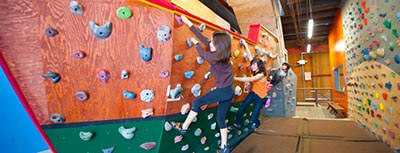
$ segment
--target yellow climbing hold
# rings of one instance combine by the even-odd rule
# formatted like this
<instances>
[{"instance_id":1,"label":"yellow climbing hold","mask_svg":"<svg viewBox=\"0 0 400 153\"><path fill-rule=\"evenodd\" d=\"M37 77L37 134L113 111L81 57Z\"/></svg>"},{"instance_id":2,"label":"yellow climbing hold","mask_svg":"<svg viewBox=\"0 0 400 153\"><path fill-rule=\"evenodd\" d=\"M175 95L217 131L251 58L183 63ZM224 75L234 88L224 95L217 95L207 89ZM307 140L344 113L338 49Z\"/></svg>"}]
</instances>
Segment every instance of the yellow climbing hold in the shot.
<instances>
[{"instance_id":1,"label":"yellow climbing hold","mask_svg":"<svg viewBox=\"0 0 400 153\"><path fill-rule=\"evenodd\" d=\"M363 104L366 105L367 105L367 99L365 98L363 98Z\"/></svg>"},{"instance_id":2,"label":"yellow climbing hold","mask_svg":"<svg viewBox=\"0 0 400 153\"><path fill-rule=\"evenodd\" d=\"M383 111L384 109L384 104L380 102L379 105L379 109Z\"/></svg>"},{"instance_id":3,"label":"yellow climbing hold","mask_svg":"<svg viewBox=\"0 0 400 153\"><path fill-rule=\"evenodd\" d=\"M375 94L376 99L379 99L380 94L377 92Z\"/></svg>"}]
</instances>

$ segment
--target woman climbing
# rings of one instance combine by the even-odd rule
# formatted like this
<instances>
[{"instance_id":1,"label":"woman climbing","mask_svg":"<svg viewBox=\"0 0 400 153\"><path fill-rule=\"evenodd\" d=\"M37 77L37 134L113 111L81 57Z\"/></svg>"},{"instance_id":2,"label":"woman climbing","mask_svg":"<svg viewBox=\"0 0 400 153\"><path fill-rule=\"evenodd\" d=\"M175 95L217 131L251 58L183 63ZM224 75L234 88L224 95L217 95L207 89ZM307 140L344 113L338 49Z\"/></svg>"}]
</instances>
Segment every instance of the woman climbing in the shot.
<instances>
[{"instance_id":1,"label":"woman climbing","mask_svg":"<svg viewBox=\"0 0 400 153\"><path fill-rule=\"evenodd\" d=\"M252 77L234 77L234 80L244 82L252 82L252 89L245 99L243 103L241 105L237 113L235 121L233 125L229 127L230 130L235 128L239 128L241 120L245 111L253 101L255 102L251 117L252 124L252 128L254 129L258 129L260 122L258 118L260 110L266 101L268 92L272 86L268 80L267 82L267 77L266 70L264 64L262 60L258 58L253 58L249 50L248 46L246 42L244 42L244 45L251 61L251 68L253 75Z\"/></svg>"},{"instance_id":2,"label":"woman climbing","mask_svg":"<svg viewBox=\"0 0 400 153\"><path fill-rule=\"evenodd\" d=\"M179 123L172 122L173 128L179 131L183 135L187 132L188 128L192 122L199 112L201 106L213 103L218 102L217 115L217 122L220 129L221 139L221 144L218 150L219 153L229 153L230 151L227 146L227 132L228 134L227 126L225 122L226 113L234 96L233 83L233 70L230 61L231 43L231 39L229 35L224 31L215 31L212 36L210 41L204 36L200 32L196 27L194 27L192 22L183 15L181 17L183 22L189 26L191 30L196 36L206 47L207 52L201 47L199 42L195 39L191 37L191 40L196 46L197 51L201 57L205 59L211 66L211 73L215 79L216 89L209 92L202 96L198 98L193 102L191 110L183 124Z\"/></svg>"}]
</instances>

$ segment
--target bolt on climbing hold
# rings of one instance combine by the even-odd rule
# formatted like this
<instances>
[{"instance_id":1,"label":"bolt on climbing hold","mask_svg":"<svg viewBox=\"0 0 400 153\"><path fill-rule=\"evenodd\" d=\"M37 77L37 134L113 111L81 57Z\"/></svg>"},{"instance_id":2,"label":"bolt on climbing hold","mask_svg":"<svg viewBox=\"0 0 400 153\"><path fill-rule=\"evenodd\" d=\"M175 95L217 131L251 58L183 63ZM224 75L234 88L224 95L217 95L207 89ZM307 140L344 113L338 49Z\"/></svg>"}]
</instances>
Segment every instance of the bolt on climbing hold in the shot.
<instances>
[{"instance_id":1,"label":"bolt on climbing hold","mask_svg":"<svg viewBox=\"0 0 400 153\"><path fill-rule=\"evenodd\" d=\"M392 29L392 33L395 38L399 38L399 36L397 30L398 29Z\"/></svg>"},{"instance_id":2,"label":"bolt on climbing hold","mask_svg":"<svg viewBox=\"0 0 400 153\"><path fill-rule=\"evenodd\" d=\"M72 56L76 58L81 59L85 57L86 55L84 52L80 51L75 51Z\"/></svg>"},{"instance_id":3,"label":"bolt on climbing hold","mask_svg":"<svg viewBox=\"0 0 400 153\"><path fill-rule=\"evenodd\" d=\"M128 128L123 127L125 126L120 126L118 130L118 131L125 139L129 140L133 138L134 136L134 132L136 131L136 127Z\"/></svg>"},{"instance_id":4,"label":"bolt on climbing hold","mask_svg":"<svg viewBox=\"0 0 400 153\"><path fill-rule=\"evenodd\" d=\"M80 15L84 14L83 13L83 10L81 5L76 1L71 1L70 4L70 11L75 14Z\"/></svg>"},{"instance_id":5,"label":"bolt on climbing hold","mask_svg":"<svg viewBox=\"0 0 400 153\"><path fill-rule=\"evenodd\" d=\"M194 117L192 121L193 123L197 122L197 117Z\"/></svg>"},{"instance_id":6,"label":"bolt on climbing hold","mask_svg":"<svg viewBox=\"0 0 400 153\"><path fill-rule=\"evenodd\" d=\"M199 29L201 32L205 30L206 26L204 23L201 23L198 28L199 28Z\"/></svg>"},{"instance_id":7,"label":"bolt on climbing hold","mask_svg":"<svg viewBox=\"0 0 400 153\"><path fill-rule=\"evenodd\" d=\"M390 90L392 86L391 82L387 82L385 85L385 87L389 90Z\"/></svg>"},{"instance_id":8,"label":"bolt on climbing hold","mask_svg":"<svg viewBox=\"0 0 400 153\"><path fill-rule=\"evenodd\" d=\"M187 144L181 147L181 151L185 151L189 149L189 145Z\"/></svg>"},{"instance_id":9,"label":"bolt on climbing hold","mask_svg":"<svg viewBox=\"0 0 400 153\"><path fill-rule=\"evenodd\" d=\"M215 130L216 128L216 123L215 122L211 124L210 128L211 130Z\"/></svg>"},{"instance_id":10,"label":"bolt on climbing hold","mask_svg":"<svg viewBox=\"0 0 400 153\"><path fill-rule=\"evenodd\" d=\"M194 133L195 136L200 136L202 134L202 130L199 128L197 128Z\"/></svg>"},{"instance_id":11,"label":"bolt on climbing hold","mask_svg":"<svg viewBox=\"0 0 400 153\"><path fill-rule=\"evenodd\" d=\"M239 50L235 50L234 55L234 57L238 57L240 53L240 51Z\"/></svg>"},{"instance_id":12,"label":"bolt on climbing hold","mask_svg":"<svg viewBox=\"0 0 400 153\"><path fill-rule=\"evenodd\" d=\"M88 141L92 138L93 134L92 132L86 132L80 131L79 134L80 139L84 141Z\"/></svg>"},{"instance_id":13,"label":"bolt on climbing hold","mask_svg":"<svg viewBox=\"0 0 400 153\"><path fill-rule=\"evenodd\" d=\"M142 60L146 62L150 61L152 57L152 48L150 47L147 48L142 45L139 47L139 52Z\"/></svg>"},{"instance_id":14,"label":"bolt on climbing hold","mask_svg":"<svg viewBox=\"0 0 400 153\"><path fill-rule=\"evenodd\" d=\"M178 61L182 60L183 58L183 54L176 54L174 57L175 60Z\"/></svg>"},{"instance_id":15,"label":"bolt on climbing hold","mask_svg":"<svg viewBox=\"0 0 400 153\"><path fill-rule=\"evenodd\" d=\"M60 79L60 78L59 74L58 74L54 72L50 72L46 74L43 74L42 77L45 78L50 78L52 82L53 83L57 83Z\"/></svg>"},{"instance_id":16,"label":"bolt on climbing hold","mask_svg":"<svg viewBox=\"0 0 400 153\"><path fill-rule=\"evenodd\" d=\"M141 110L142 116L142 118L146 118L153 115L153 108L149 108L147 109Z\"/></svg>"},{"instance_id":17,"label":"bolt on climbing hold","mask_svg":"<svg viewBox=\"0 0 400 153\"><path fill-rule=\"evenodd\" d=\"M91 20L89 23L89 27L90 27L92 32L96 38L100 39L104 39L109 37L111 33L112 29L112 24L111 22L107 22L107 23L101 26L98 26L95 22Z\"/></svg>"},{"instance_id":18,"label":"bolt on climbing hold","mask_svg":"<svg viewBox=\"0 0 400 153\"><path fill-rule=\"evenodd\" d=\"M390 41L389 46L390 51L394 51L394 44L395 43L391 42Z\"/></svg>"},{"instance_id":19,"label":"bolt on climbing hold","mask_svg":"<svg viewBox=\"0 0 400 153\"><path fill-rule=\"evenodd\" d=\"M193 71L188 71L184 73L185 78L188 79L192 78L193 77L195 72Z\"/></svg>"},{"instance_id":20,"label":"bolt on climbing hold","mask_svg":"<svg viewBox=\"0 0 400 153\"><path fill-rule=\"evenodd\" d=\"M103 153L112 153L114 151L115 147L116 146L111 146L113 147L102 149Z\"/></svg>"},{"instance_id":21,"label":"bolt on climbing hold","mask_svg":"<svg viewBox=\"0 0 400 153\"><path fill-rule=\"evenodd\" d=\"M236 96L240 96L242 93L242 88L241 90L240 86L236 86L235 89L235 94Z\"/></svg>"},{"instance_id":22,"label":"bolt on climbing hold","mask_svg":"<svg viewBox=\"0 0 400 153\"><path fill-rule=\"evenodd\" d=\"M147 142L142 144L139 146L145 150L150 150L157 146L157 143L155 142Z\"/></svg>"},{"instance_id":23,"label":"bolt on climbing hold","mask_svg":"<svg viewBox=\"0 0 400 153\"><path fill-rule=\"evenodd\" d=\"M45 29L45 35L48 37L53 37L57 35L58 33L58 31L51 27L49 27Z\"/></svg>"},{"instance_id":24,"label":"bolt on climbing hold","mask_svg":"<svg viewBox=\"0 0 400 153\"><path fill-rule=\"evenodd\" d=\"M63 115L62 114L54 113L55 114L51 114L50 117L50 121L52 121L54 123L61 123L65 122L65 119Z\"/></svg>"},{"instance_id":25,"label":"bolt on climbing hold","mask_svg":"<svg viewBox=\"0 0 400 153\"><path fill-rule=\"evenodd\" d=\"M110 77L109 71L108 73L106 70L100 70L97 76L102 82L106 84L108 81Z\"/></svg>"},{"instance_id":26,"label":"bolt on climbing hold","mask_svg":"<svg viewBox=\"0 0 400 153\"><path fill-rule=\"evenodd\" d=\"M207 81L210 77L211 76L211 72L207 72L204 76L204 77Z\"/></svg>"},{"instance_id":27,"label":"bolt on climbing hold","mask_svg":"<svg viewBox=\"0 0 400 153\"><path fill-rule=\"evenodd\" d=\"M197 57L197 63L199 64L203 64L204 60L202 57L198 56Z\"/></svg>"},{"instance_id":28,"label":"bolt on climbing hold","mask_svg":"<svg viewBox=\"0 0 400 153\"><path fill-rule=\"evenodd\" d=\"M117 17L123 19L127 19L131 17L132 15L132 13L130 9L126 7L121 7L117 9L116 13Z\"/></svg>"},{"instance_id":29,"label":"bolt on climbing hold","mask_svg":"<svg viewBox=\"0 0 400 153\"><path fill-rule=\"evenodd\" d=\"M186 42L190 49L193 45L193 43L191 39L191 38L187 38L186 41Z\"/></svg>"},{"instance_id":30,"label":"bolt on climbing hold","mask_svg":"<svg viewBox=\"0 0 400 153\"><path fill-rule=\"evenodd\" d=\"M134 99L136 96L136 94L132 92L130 92L126 90L124 90L123 93L124 98L127 99Z\"/></svg>"},{"instance_id":31,"label":"bolt on climbing hold","mask_svg":"<svg viewBox=\"0 0 400 153\"><path fill-rule=\"evenodd\" d=\"M166 131L171 131L172 130L172 126L167 120L164 125L165 132Z\"/></svg>"},{"instance_id":32,"label":"bolt on climbing hold","mask_svg":"<svg viewBox=\"0 0 400 153\"><path fill-rule=\"evenodd\" d=\"M195 98L196 97L197 97L201 95L201 85L199 84L195 84L191 89L191 91Z\"/></svg>"},{"instance_id":33,"label":"bolt on climbing hold","mask_svg":"<svg viewBox=\"0 0 400 153\"><path fill-rule=\"evenodd\" d=\"M190 109L190 104L188 103L184 103L186 104L182 105L181 110L181 114L184 115L188 113Z\"/></svg>"},{"instance_id":34,"label":"bolt on climbing hold","mask_svg":"<svg viewBox=\"0 0 400 153\"><path fill-rule=\"evenodd\" d=\"M167 71L163 71L160 73L160 77L165 78L169 76L169 72Z\"/></svg>"},{"instance_id":35,"label":"bolt on climbing hold","mask_svg":"<svg viewBox=\"0 0 400 153\"><path fill-rule=\"evenodd\" d=\"M239 42L240 46L244 46L246 42L245 41L244 39L240 39Z\"/></svg>"},{"instance_id":36,"label":"bolt on climbing hold","mask_svg":"<svg viewBox=\"0 0 400 153\"><path fill-rule=\"evenodd\" d=\"M175 144L181 142L183 138L183 136L181 135L177 135L179 136L175 136L174 141Z\"/></svg>"},{"instance_id":37,"label":"bolt on climbing hold","mask_svg":"<svg viewBox=\"0 0 400 153\"><path fill-rule=\"evenodd\" d=\"M175 89L170 90L169 96L173 99L175 99L180 98L183 92L183 88L182 88L181 84L177 84Z\"/></svg>"},{"instance_id":38,"label":"bolt on climbing hold","mask_svg":"<svg viewBox=\"0 0 400 153\"><path fill-rule=\"evenodd\" d=\"M124 79L122 80L127 79L129 78L129 72L126 70L122 70L121 73L121 79Z\"/></svg>"},{"instance_id":39,"label":"bolt on climbing hold","mask_svg":"<svg viewBox=\"0 0 400 153\"><path fill-rule=\"evenodd\" d=\"M217 133L214 135L216 138L220 136L220 133Z\"/></svg>"},{"instance_id":40,"label":"bolt on climbing hold","mask_svg":"<svg viewBox=\"0 0 400 153\"><path fill-rule=\"evenodd\" d=\"M147 103L150 103L154 98L154 94L153 90L145 89L146 90L142 90L140 94L141 98L141 100Z\"/></svg>"},{"instance_id":41,"label":"bolt on climbing hold","mask_svg":"<svg viewBox=\"0 0 400 153\"><path fill-rule=\"evenodd\" d=\"M80 101L86 101L89 97L87 93L83 91L78 91L77 93L76 91L75 97Z\"/></svg>"},{"instance_id":42,"label":"bolt on climbing hold","mask_svg":"<svg viewBox=\"0 0 400 153\"><path fill-rule=\"evenodd\" d=\"M169 26L165 25L164 25L162 26L161 26L158 28L157 35L158 40L162 42L168 41L171 37L171 30Z\"/></svg>"},{"instance_id":43,"label":"bolt on climbing hold","mask_svg":"<svg viewBox=\"0 0 400 153\"><path fill-rule=\"evenodd\" d=\"M175 19L175 20L178 25L179 26L183 25L183 22L180 16L178 15L174 15Z\"/></svg>"},{"instance_id":44,"label":"bolt on climbing hold","mask_svg":"<svg viewBox=\"0 0 400 153\"><path fill-rule=\"evenodd\" d=\"M206 135L205 137L204 135L200 140L201 144L205 144L207 139Z\"/></svg>"},{"instance_id":45,"label":"bolt on climbing hold","mask_svg":"<svg viewBox=\"0 0 400 153\"><path fill-rule=\"evenodd\" d=\"M230 112L236 113L237 111L238 113L239 108L237 107L231 106L230 108Z\"/></svg>"},{"instance_id":46,"label":"bolt on climbing hold","mask_svg":"<svg viewBox=\"0 0 400 153\"><path fill-rule=\"evenodd\" d=\"M384 22L383 23L386 28L391 29L391 21L389 20L384 20Z\"/></svg>"},{"instance_id":47,"label":"bolt on climbing hold","mask_svg":"<svg viewBox=\"0 0 400 153\"><path fill-rule=\"evenodd\" d=\"M212 113L210 113L207 118L209 120L213 118L214 114Z\"/></svg>"}]
</instances>

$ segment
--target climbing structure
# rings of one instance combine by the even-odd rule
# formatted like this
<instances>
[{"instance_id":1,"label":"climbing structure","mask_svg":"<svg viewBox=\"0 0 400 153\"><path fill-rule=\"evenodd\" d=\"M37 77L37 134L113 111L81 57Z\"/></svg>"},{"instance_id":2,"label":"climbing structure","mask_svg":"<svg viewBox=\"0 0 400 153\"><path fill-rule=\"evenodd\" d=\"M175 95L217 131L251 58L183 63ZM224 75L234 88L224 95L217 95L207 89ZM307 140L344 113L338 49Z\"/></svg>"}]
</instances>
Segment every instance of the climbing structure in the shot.
<instances>
[{"instance_id":1,"label":"climbing structure","mask_svg":"<svg viewBox=\"0 0 400 153\"><path fill-rule=\"evenodd\" d=\"M215 152L220 135L216 121L216 104L210 105L200 114L184 138L172 130L169 121L183 121L194 99L215 88L214 80L209 71L209 64L201 58L188 38L194 37L187 25L183 25L179 16L184 13L206 37L210 37L214 31L224 29L188 13L165 1L72 1L54 0L31 4L29 12L38 16L34 21L39 24L30 26L37 31L33 33L26 32L36 43L29 45L22 44L22 49L16 51L21 52L25 49L30 49L28 61L15 57L16 53L7 50L3 51L8 62L13 63L11 69L28 97L28 102L54 148L58 152L160 152L170 151L175 152ZM251 76L247 67L250 63L241 44L246 40L253 55L259 53L258 57L263 58L268 68L273 66L277 51L276 47L266 42L277 38L263 36L266 41L259 44L269 46L269 49L256 49L257 43L242 36L229 32L232 37L232 63L236 76ZM240 102L245 98L249 89L249 84L235 82L234 86L237 94L230 109L226 122L231 125ZM233 147L243 139L252 131L249 124L251 106L246 112L242 128L229 132L229 144ZM10 38L23 39L23 35L6 35ZM31 78L26 77L22 74L30 74ZM18 30L28 31L22 27ZM32 78L39 80L33 83ZM35 89L36 93L28 92Z\"/></svg>"},{"instance_id":2,"label":"climbing structure","mask_svg":"<svg viewBox=\"0 0 400 153\"><path fill-rule=\"evenodd\" d=\"M360 1L348 1L344 2L342 11L344 24L343 25L346 45L347 75L347 82L349 98L349 117L357 122L363 127L380 140L389 146L399 151L400 143L398 136L400 132L399 125L399 108L398 99L400 91L400 53L399 49L400 45L400 41L397 30L400 26L400 10L398 1L381 0L383 1L374 0Z\"/></svg>"}]
</instances>

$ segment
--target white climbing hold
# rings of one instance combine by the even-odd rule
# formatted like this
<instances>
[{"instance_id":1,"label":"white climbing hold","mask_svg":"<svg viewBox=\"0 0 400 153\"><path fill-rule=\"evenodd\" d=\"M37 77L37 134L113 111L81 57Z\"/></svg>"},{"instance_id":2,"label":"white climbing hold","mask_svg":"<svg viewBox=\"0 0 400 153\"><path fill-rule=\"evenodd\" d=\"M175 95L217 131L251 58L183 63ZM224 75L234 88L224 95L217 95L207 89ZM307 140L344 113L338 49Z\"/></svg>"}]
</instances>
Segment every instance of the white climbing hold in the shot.
<instances>
[{"instance_id":1,"label":"white climbing hold","mask_svg":"<svg viewBox=\"0 0 400 153\"><path fill-rule=\"evenodd\" d=\"M226 118L225 123L229 123L229 120L227 119Z\"/></svg>"},{"instance_id":2,"label":"white climbing hold","mask_svg":"<svg viewBox=\"0 0 400 153\"><path fill-rule=\"evenodd\" d=\"M129 74L127 70L122 70L121 75L121 79L124 79L122 80L127 79L129 78Z\"/></svg>"},{"instance_id":3,"label":"white climbing hold","mask_svg":"<svg viewBox=\"0 0 400 153\"><path fill-rule=\"evenodd\" d=\"M204 76L204 77L207 81L210 77L211 76L211 72L207 72Z\"/></svg>"},{"instance_id":4,"label":"white climbing hold","mask_svg":"<svg viewBox=\"0 0 400 153\"><path fill-rule=\"evenodd\" d=\"M200 144L205 144L207 139L207 137L205 136L203 136L200 141L202 143Z\"/></svg>"},{"instance_id":5,"label":"white climbing hold","mask_svg":"<svg viewBox=\"0 0 400 153\"><path fill-rule=\"evenodd\" d=\"M166 131L171 131L172 130L172 126L167 120L164 125L165 132Z\"/></svg>"},{"instance_id":6,"label":"white climbing hold","mask_svg":"<svg viewBox=\"0 0 400 153\"><path fill-rule=\"evenodd\" d=\"M103 153L112 153L115 147L116 146L112 146L112 147L104 149L102 149Z\"/></svg>"},{"instance_id":7,"label":"white climbing hold","mask_svg":"<svg viewBox=\"0 0 400 153\"><path fill-rule=\"evenodd\" d=\"M214 115L215 114L211 113L208 115L208 120L212 119Z\"/></svg>"},{"instance_id":8,"label":"white climbing hold","mask_svg":"<svg viewBox=\"0 0 400 153\"><path fill-rule=\"evenodd\" d=\"M191 104L187 103L183 105L182 104L181 110L181 114L184 115L188 113L190 109L190 105Z\"/></svg>"},{"instance_id":9,"label":"white climbing hold","mask_svg":"<svg viewBox=\"0 0 400 153\"><path fill-rule=\"evenodd\" d=\"M86 132L80 131L79 136L81 140L85 141L89 141L93 135L93 133L91 132Z\"/></svg>"},{"instance_id":10,"label":"white climbing hold","mask_svg":"<svg viewBox=\"0 0 400 153\"><path fill-rule=\"evenodd\" d=\"M211 130L215 130L216 128L216 124L215 121L212 125L211 123Z\"/></svg>"},{"instance_id":11,"label":"white climbing hold","mask_svg":"<svg viewBox=\"0 0 400 153\"><path fill-rule=\"evenodd\" d=\"M235 94L236 96L240 96L242 93L242 88L241 90L240 86L236 86L235 89Z\"/></svg>"},{"instance_id":12,"label":"white climbing hold","mask_svg":"<svg viewBox=\"0 0 400 153\"><path fill-rule=\"evenodd\" d=\"M208 151L210 148L208 146L204 148L204 151Z\"/></svg>"},{"instance_id":13,"label":"white climbing hold","mask_svg":"<svg viewBox=\"0 0 400 153\"><path fill-rule=\"evenodd\" d=\"M215 137L219 137L220 135L220 133L216 133L215 136Z\"/></svg>"},{"instance_id":14,"label":"white climbing hold","mask_svg":"<svg viewBox=\"0 0 400 153\"><path fill-rule=\"evenodd\" d=\"M187 144L183 146L182 145L181 151L185 151L189 149L189 145Z\"/></svg>"},{"instance_id":15,"label":"white climbing hold","mask_svg":"<svg viewBox=\"0 0 400 153\"><path fill-rule=\"evenodd\" d=\"M211 91L215 90L216 88L217 87L213 87L212 89L211 87Z\"/></svg>"},{"instance_id":16,"label":"white climbing hold","mask_svg":"<svg viewBox=\"0 0 400 153\"><path fill-rule=\"evenodd\" d=\"M152 116L153 114L153 108L149 108L147 109L141 110L142 114L142 118L147 118L148 116Z\"/></svg>"},{"instance_id":17,"label":"white climbing hold","mask_svg":"<svg viewBox=\"0 0 400 153\"><path fill-rule=\"evenodd\" d=\"M201 95L201 85L199 84L195 84L191 89L191 91L195 98L196 97L197 97Z\"/></svg>"},{"instance_id":18,"label":"white climbing hold","mask_svg":"<svg viewBox=\"0 0 400 153\"><path fill-rule=\"evenodd\" d=\"M183 137L182 135L178 135L180 136L176 136L174 139L174 143L177 143L182 141Z\"/></svg>"},{"instance_id":19,"label":"white climbing hold","mask_svg":"<svg viewBox=\"0 0 400 153\"><path fill-rule=\"evenodd\" d=\"M195 131L194 135L196 136L200 136L202 134L202 130L199 128L198 127Z\"/></svg>"},{"instance_id":20,"label":"white climbing hold","mask_svg":"<svg viewBox=\"0 0 400 153\"><path fill-rule=\"evenodd\" d=\"M198 121L196 120L199 118L195 117L194 117L192 121L193 123Z\"/></svg>"},{"instance_id":21,"label":"white climbing hold","mask_svg":"<svg viewBox=\"0 0 400 153\"><path fill-rule=\"evenodd\" d=\"M147 103L150 103L154 98L154 94L153 90L145 89L146 90L142 90L140 94L141 98L141 100Z\"/></svg>"},{"instance_id":22,"label":"white climbing hold","mask_svg":"<svg viewBox=\"0 0 400 153\"><path fill-rule=\"evenodd\" d=\"M137 127L128 128L127 130L124 126L120 126L118 130L121 135L126 139L129 140L133 138L134 137L134 133L132 132L135 132L136 128Z\"/></svg>"},{"instance_id":23,"label":"white climbing hold","mask_svg":"<svg viewBox=\"0 0 400 153\"><path fill-rule=\"evenodd\" d=\"M202 57L198 56L197 57L197 63L199 64L203 64L204 63L204 59Z\"/></svg>"}]
</instances>

